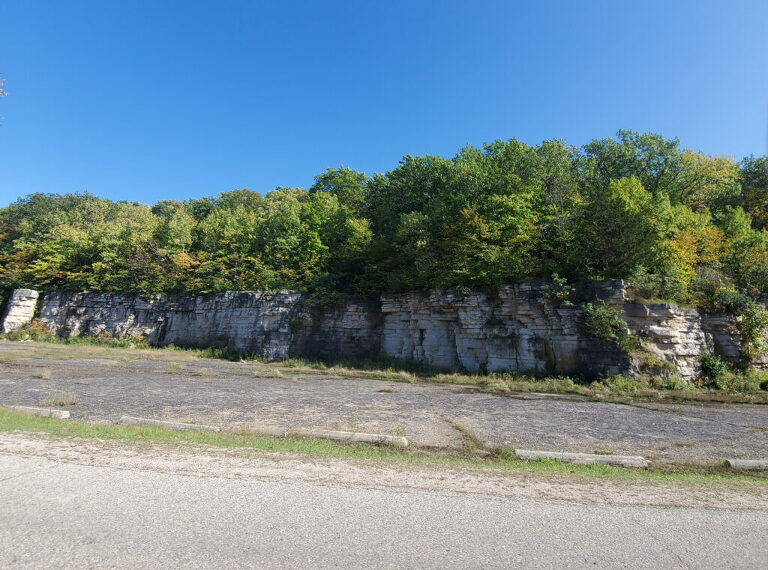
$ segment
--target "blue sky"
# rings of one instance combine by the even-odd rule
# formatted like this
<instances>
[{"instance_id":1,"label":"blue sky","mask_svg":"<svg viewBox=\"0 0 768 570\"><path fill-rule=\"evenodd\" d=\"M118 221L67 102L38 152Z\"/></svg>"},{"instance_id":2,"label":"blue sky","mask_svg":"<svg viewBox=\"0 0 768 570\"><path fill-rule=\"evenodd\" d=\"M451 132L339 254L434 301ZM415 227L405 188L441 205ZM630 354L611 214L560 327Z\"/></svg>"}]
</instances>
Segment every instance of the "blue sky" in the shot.
<instances>
[{"instance_id":1,"label":"blue sky","mask_svg":"<svg viewBox=\"0 0 768 570\"><path fill-rule=\"evenodd\" d=\"M1 0L0 5L0 68L9 95L0 100L0 207L31 192L89 192L113 199L153 203L160 199L191 199L241 187L263 192L278 186L310 186L315 174L342 164L371 174L392 169L405 154L453 155L462 145L515 137L533 144L559 137L577 146L625 128L679 137L684 146L711 154L768 154L768 1L523 2L377 1L320 2L188 1L59 1Z\"/></svg>"}]
</instances>

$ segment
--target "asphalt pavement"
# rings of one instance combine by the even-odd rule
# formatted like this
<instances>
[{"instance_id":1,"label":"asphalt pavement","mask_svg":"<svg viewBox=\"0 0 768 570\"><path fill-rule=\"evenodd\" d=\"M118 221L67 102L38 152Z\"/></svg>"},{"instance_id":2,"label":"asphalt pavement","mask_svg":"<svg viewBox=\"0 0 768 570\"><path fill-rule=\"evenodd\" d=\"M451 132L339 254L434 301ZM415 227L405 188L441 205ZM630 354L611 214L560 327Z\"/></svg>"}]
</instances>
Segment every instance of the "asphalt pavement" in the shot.
<instances>
[{"instance_id":1,"label":"asphalt pavement","mask_svg":"<svg viewBox=\"0 0 768 570\"><path fill-rule=\"evenodd\" d=\"M468 434L489 447L504 445L517 449L644 456L655 464L691 463L720 464L726 459L765 459L768 448L768 406L742 404L720 405L697 405L650 403L627 405L594 401L567 395L517 393L505 395L484 393L462 386L399 382L296 371L286 367L190 358L184 361L118 360L139 355L130 351L113 351L112 358L68 358L70 347L39 347L32 343L0 343L0 405L42 406L64 393L73 404L58 407L71 413L73 419L116 422L123 416L218 426L224 429L270 431L334 430L404 436L416 447L461 448ZM36 356L45 350L58 358Z\"/></svg>"},{"instance_id":2,"label":"asphalt pavement","mask_svg":"<svg viewBox=\"0 0 768 570\"><path fill-rule=\"evenodd\" d=\"M311 481L291 478L292 463L277 466L268 476L197 473L179 468L169 471L123 464L118 466L14 453L0 450L0 496L3 500L0 521L0 566L4 568L253 568L510 568L620 568L764 568L768 560L768 511L758 510L658 507L558 500L541 500L444 489L419 489L406 486L380 488L364 483L346 484L326 479ZM126 449L126 459L136 455L136 450ZM196 456L189 461L204 462L209 460Z\"/></svg>"}]
</instances>

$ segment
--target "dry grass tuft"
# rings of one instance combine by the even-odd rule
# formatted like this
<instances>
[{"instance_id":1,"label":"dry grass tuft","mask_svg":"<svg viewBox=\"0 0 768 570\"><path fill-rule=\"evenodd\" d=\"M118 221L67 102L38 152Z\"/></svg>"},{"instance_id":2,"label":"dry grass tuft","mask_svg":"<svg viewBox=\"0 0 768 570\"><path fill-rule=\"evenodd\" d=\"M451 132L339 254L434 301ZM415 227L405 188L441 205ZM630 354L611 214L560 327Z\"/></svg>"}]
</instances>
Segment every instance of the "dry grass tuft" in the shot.
<instances>
[{"instance_id":1,"label":"dry grass tuft","mask_svg":"<svg viewBox=\"0 0 768 570\"><path fill-rule=\"evenodd\" d=\"M280 378L285 377L281 370L277 368L265 367L258 367L253 369L252 373L255 377L260 378Z\"/></svg>"},{"instance_id":2,"label":"dry grass tuft","mask_svg":"<svg viewBox=\"0 0 768 570\"><path fill-rule=\"evenodd\" d=\"M70 406L78 404L78 395L72 392L58 392L41 400L40 405L46 407Z\"/></svg>"}]
</instances>

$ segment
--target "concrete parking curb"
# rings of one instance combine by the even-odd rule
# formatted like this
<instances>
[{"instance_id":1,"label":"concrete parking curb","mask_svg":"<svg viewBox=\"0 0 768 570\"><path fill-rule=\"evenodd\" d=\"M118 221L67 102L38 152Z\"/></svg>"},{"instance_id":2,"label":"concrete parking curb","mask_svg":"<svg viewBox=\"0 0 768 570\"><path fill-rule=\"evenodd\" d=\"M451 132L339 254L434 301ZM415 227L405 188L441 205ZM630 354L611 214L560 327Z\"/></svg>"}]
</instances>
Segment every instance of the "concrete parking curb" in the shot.
<instances>
[{"instance_id":1,"label":"concrete parking curb","mask_svg":"<svg viewBox=\"0 0 768 570\"><path fill-rule=\"evenodd\" d=\"M399 447L408 447L408 441L405 437L377 434L373 434L326 430L302 429L287 431L274 429L262 429L265 434L276 435L296 435L304 437L309 437L342 441L350 441L393 445ZM201 424L193 424L127 416L122 416L119 421L123 424L136 425L149 425L174 430L194 430L221 431L220 427Z\"/></svg>"},{"instance_id":2,"label":"concrete parking curb","mask_svg":"<svg viewBox=\"0 0 768 570\"><path fill-rule=\"evenodd\" d=\"M758 460L725 459L726 466L734 470L768 470L768 459Z\"/></svg>"},{"instance_id":3,"label":"concrete parking curb","mask_svg":"<svg viewBox=\"0 0 768 570\"><path fill-rule=\"evenodd\" d=\"M14 405L12 406L6 406L7 408L26 413L46 417L51 417L59 419L70 419L71 415L69 410L60 410L48 408L43 408L27 406L18 406Z\"/></svg>"},{"instance_id":4,"label":"concrete parking curb","mask_svg":"<svg viewBox=\"0 0 768 570\"><path fill-rule=\"evenodd\" d=\"M519 458L536 460L539 459L550 459L577 464L591 464L598 463L636 468L647 468L649 465L649 461L640 456L603 455L597 454L573 453L515 449L515 453Z\"/></svg>"},{"instance_id":5,"label":"concrete parking curb","mask_svg":"<svg viewBox=\"0 0 768 570\"><path fill-rule=\"evenodd\" d=\"M378 434L372 434L351 432L326 430L306 429L301 429L291 432L301 436L335 440L342 441L350 441L393 445L399 447L408 447L408 441L406 437Z\"/></svg>"},{"instance_id":6,"label":"concrete parking curb","mask_svg":"<svg viewBox=\"0 0 768 570\"><path fill-rule=\"evenodd\" d=\"M119 421L124 424L135 425L148 425L166 428L172 430L191 430L214 431L221 431L220 427L201 424L193 424L177 422L157 420L137 417L126 416L122 416Z\"/></svg>"}]
</instances>

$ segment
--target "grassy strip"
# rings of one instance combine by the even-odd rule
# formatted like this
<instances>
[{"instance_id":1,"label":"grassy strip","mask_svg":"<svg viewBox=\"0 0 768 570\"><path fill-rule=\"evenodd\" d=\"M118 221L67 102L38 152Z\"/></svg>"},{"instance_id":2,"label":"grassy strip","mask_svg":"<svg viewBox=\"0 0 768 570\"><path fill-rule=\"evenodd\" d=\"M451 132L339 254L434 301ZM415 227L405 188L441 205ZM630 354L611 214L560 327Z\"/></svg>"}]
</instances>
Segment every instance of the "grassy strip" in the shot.
<instances>
[{"instance_id":1,"label":"grassy strip","mask_svg":"<svg viewBox=\"0 0 768 570\"><path fill-rule=\"evenodd\" d=\"M473 455L471 451L459 452L429 453L418 450L401 450L390 446L342 442L294 436L277 437L250 432L175 431L153 426L120 425L66 420L29 415L13 410L0 407L0 432L26 432L43 433L58 437L92 438L116 441L131 445L198 445L306 455L310 457L385 461L411 465L478 469L482 468L560 474L572 474L596 478L636 480L677 483L735 483L765 487L768 481L758 476L733 474L722 468L708 472L695 472L698 468L682 468L678 471L642 470L630 470L604 464L574 465L552 460L519 460L510 449L497 449L484 456Z\"/></svg>"}]
</instances>

